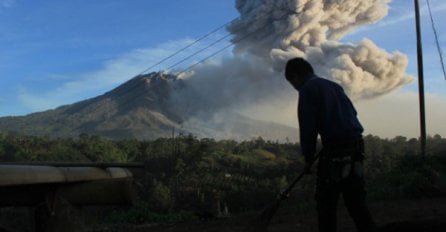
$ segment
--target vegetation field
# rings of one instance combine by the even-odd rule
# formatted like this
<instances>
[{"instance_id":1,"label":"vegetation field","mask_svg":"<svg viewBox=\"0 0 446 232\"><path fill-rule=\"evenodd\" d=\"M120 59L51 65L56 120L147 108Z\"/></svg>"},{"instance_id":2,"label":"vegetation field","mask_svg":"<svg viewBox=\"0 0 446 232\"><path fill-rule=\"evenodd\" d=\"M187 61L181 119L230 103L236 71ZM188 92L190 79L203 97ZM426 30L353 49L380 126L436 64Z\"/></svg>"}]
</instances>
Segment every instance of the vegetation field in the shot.
<instances>
[{"instance_id":1,"label":"vegetation field","mask_svg":"<svg viewBox=\"0 0 446 232\"><path fill-rule=\"evenodd\" d=\"M133 225L162 224L216 220L223 218L239 218L248 217L259 211L293 180L303 169L303 158L299 153L299 143L280 143L276 141L266 141L261 138L254 138L249 141L217 140L206 138L198 138L191 135L180 135L174 138L161 138L149 141L127 140L109 140L95 136L83 134L76 138L68 138L52 139L45 137L22 136L11 134L0 134L0 162L62 161L67 162L139 162L145 164L144 173L134 180L138 193L137 203L130 207L108 207L97 213L84 212L88 215L96 215L89 218L89 223L95 227L103 225ZM444 194L444 177L446 173L446 139L438 135L428 137L426 157L419 155L419 143L418 139L399 136L391 139L384 139L369 134L365 137L366 149L365 169L369 202L378 202L390 200L403 200L433 198ZM315 179L313 175L308 175L298 185L282 208L284 212L305 212L314 208L313 195Z\"/></svg>"}]
</instances>

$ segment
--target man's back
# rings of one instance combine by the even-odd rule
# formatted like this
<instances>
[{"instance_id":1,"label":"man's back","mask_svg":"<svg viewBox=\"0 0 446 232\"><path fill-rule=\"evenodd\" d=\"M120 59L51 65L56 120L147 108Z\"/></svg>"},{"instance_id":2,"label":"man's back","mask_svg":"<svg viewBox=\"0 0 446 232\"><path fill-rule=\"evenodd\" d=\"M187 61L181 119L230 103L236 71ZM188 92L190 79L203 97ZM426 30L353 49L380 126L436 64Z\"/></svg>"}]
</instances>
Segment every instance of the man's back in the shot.
<instances>
[{"instance_id":1,"label":"man's back","mask_svg":"<svg viewBox=\"0 0 446 232\"><path fill-rule=\"evenodd\" d=\"M357 112L349 99L340 85L326 79L314 76L303 84L299 90L299 118L301 130L301 137L308 137L313 138L315 133L320 134L322 141L329 140L356 137L362 135L363 129L357 117Z\"/></svg>"}]
</instances>

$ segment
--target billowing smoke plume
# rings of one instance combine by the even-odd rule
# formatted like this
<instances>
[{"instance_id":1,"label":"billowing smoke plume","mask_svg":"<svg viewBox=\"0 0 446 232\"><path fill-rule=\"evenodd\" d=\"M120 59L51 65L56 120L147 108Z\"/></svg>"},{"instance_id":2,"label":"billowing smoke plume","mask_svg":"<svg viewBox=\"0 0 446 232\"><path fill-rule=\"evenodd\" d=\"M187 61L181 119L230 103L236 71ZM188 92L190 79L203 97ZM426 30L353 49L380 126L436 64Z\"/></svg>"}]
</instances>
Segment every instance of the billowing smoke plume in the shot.
<instances>
[{"instance_id":1,"label":"billowing smoke plume","mask_svg":"<svg viewBox=\"0 0 446 232\"><path fill-rule=\"evenodd\" d=\"M236 6L240 13L240 18L227 29L234 34L235 49L236 53L250 53L267 60L276 71L280 72L288 59L296 56L305 57L314 65L317 73L342 84L353 98L371 97L386 93L410 81L409 77L405 73L407 58L400 53L390 54L376 46L372 41L365 39L359 44L343 44L337 41L347 33L362 25L375 23L387 14L389 0L369 0L365 1L349 0L236 0Z\"/></svg>"},{"instance_id":2,"label":"billowing smoke plume","mask_svg":"<svg viewBox=\"0 0 446 232\"><path fill-rule=\"evenodd\" d=\"M298 56L308 59L314 67L317 74L340 83L353 99L369 98L387 93L409 82L412 78L404 73L408 62L406 56L398 52L391 54L377 47L372 41L365 39L358 44L344 44L339 41L345 34L360 26L377 22L387 14L389 0L369 0L365 1L351 0L236 0L236 6L241 16L226 29L233 34L234 51L233 57L223 59L218 63L202 65L186 76L174 100L181 114L215 113L231 108L256 104L277 99L290 100L290 89L283 77L284 65L288 59Z\"/></svg>"}]
</instances>

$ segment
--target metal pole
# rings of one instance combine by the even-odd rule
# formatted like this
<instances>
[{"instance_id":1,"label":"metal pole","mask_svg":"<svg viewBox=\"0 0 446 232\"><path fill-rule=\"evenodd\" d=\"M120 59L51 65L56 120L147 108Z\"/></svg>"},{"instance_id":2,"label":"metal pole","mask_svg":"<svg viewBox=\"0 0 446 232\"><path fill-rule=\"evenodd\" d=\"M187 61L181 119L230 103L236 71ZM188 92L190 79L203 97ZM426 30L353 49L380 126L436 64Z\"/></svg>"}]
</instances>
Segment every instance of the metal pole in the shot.
<instances>
[{"instance_id":1,"label":"metal pole","mask_svg":"<svg viewBox=\"0 0 446 232\"><path fill-rule=\"evenodd\" d=\"M417 47L418 69L419 94L420 117L420 140L421 150L421 154L425 159L426 151L426 135L425 112L425 105L424 88L423 65L422 49L421 34L420 19L419 4L419 0L414 0L415 4L416 31L417 39Z\"/></svg>"},{"instance_id":2,"label":"metal pole","mask_svg":"<svg viewBox=\"0 0 446 232\"><path fill-rule=\"evenodd\" d=\"M172 155L174 155L176 153L175 148L176 150L175 144L176 146L175 141L175 126L172 126L172 145L171 143L172 149L171 147Z\"/></svg>"},{"instance_id":3,"label":"metal pole","mask_svg":"<svg viewBox=\"0 0 446 232\"><path fill-rule=\"evenodd\" d=\"M60 162L44 161L41 161L37 162L0 162L0 166L3 165L29 166L43 166L64 167L88 167L107 168L111 167L132 168L146 168L146 164L142 163L133 162L127 163L115 163L111 162L107 163L83 162Z\"/></svg>"}]
</instances>

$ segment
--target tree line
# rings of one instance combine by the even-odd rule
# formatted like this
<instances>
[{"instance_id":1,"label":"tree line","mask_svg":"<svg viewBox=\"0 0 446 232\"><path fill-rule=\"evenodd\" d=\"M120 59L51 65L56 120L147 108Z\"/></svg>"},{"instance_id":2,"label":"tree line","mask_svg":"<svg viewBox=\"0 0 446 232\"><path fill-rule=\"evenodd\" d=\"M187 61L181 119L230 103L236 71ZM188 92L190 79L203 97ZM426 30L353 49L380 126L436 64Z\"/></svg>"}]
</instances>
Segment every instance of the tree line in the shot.
<instances>
[{"instance_id":1,"label":"tree line","mask_svg":"<svg viewBox=\"0 0 446 232\"><path fill-rule=\"evenodd\" d=\"M140 162L145 164L145 174L136 180L139 194L139 203L130 210L118 210L110 213L113 218L135 223L153 220L152 213L167 214L185 212L218 216L247 212L260 209L291 182L303 169L304 162L298 143L272 141L257 137L248 141L216 140L209 138L198 138L192 135L179 135L173 138L161 138L154 140L110 140L93 135L83 134L76 138L56 138L28 136L6 133L0 133L0 162L24 162L43 161L66 162ZM369 196L373 199L417 197L436 193L436 178L442 174L446 174L446 139L438 135L427 137L427 156L423 158L419 153L420 144L418 139L399 136L389 139L371 135L365 136L366 152L365 170L367 177L367 185ZM312 202L315 176L308 176L299 184L289 200L294 207L307 207L301 202Z\"/></svg>"}]
</instances>

